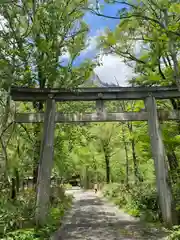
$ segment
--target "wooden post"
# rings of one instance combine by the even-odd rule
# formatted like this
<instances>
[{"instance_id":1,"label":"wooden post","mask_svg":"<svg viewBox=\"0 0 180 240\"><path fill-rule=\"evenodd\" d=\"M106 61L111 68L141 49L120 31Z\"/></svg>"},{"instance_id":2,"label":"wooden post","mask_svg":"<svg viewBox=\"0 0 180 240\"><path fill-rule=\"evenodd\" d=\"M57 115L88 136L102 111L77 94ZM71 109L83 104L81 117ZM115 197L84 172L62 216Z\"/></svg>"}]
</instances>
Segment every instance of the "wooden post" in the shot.
<instances>
[{"instance_id":1,"label":"wooden post","mask_svg":"<svg viewBox=\"0 0 180 240\"><path fill-rule=\"evenodd\" d=\"M154 97L151 96L146 98L145 103L148 114L148 124L151 143L152 153L154 161L156 177L156 181L159 201L160 208L162 213L163 220L166 225L166 226L171 227L172 225L177 223L176 220L176 216L173 201L171 186L168 176L168 169L166 159L166 155L161 133L160 126L158 119L156 104L156 101Z\"/></svg>"},{"instance_id":2,"label":"wooden post","mask_svg":"<svg viewBox=\"0 0 180 240\"><path fill-rule=\"evenodd\" d=\"M96 103L96 109L97 113L103 113L105 111L104 102L103 100L97 100Z\"/></svg>"},{"instance_id":3,"label":"wooden post","mask_svg":"<svg viewBox=\"0 0 180 240\"><path fill-rule=\"evenodd\" d=\"M106 117L106 113L105 110L104 101L102 100L97 100L96 103L96 108L97 118L98 120L103 119L107 118Z\"/></svg>"},{"instance_id":4,"label":"wooden post","mask_svg":"<svg viewBox=\"0 0 180 240\"><path fill-rule=\"evenodd\" d=\"M41 148L40 161L38 173L37 191L36 208L36 224L40 226L42 226L46 223L46 219L48 212L49 205L50 191L51 178L51 174L53 163L53 155L54 151L53 149L54 139L55 117L55 100L49 98L46 102L46 109L44 117L44 126L42 139Z\"/></svg>"}]
</instances>

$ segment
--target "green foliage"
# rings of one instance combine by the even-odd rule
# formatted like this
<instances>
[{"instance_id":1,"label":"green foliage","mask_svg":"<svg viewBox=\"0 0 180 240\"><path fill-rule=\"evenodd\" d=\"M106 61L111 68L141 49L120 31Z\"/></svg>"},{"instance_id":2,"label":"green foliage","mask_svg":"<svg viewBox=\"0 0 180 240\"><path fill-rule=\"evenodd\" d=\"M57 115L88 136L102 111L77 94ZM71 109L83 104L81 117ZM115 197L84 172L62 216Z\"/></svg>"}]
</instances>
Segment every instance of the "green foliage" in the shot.
<instances>
[{"instance_id":1,"label":"green foliage","mask_svg":"<svg viewBox=\"0 0 180 240\"><path fill-rule=\"evenodd\" d=\"M67 189L72 189L72 185L68 183L66 184L64 184L64 188Z\"/></svg>"},{"instance_id":2,"label":"green foliage","mask_svg":"<svg viewBox=\"0 0 180 240\"><path fill-rule=\"evenodd\" d=\"M0 29L0 88L1 92L0 99L0 151L0 185L3 195L0 201L0 226L2 226L2 234L13 239L44 239L57 228L58 218L63 215L66 207L66 198L60 202L54 201L48 223L43 229L34 229L33 222L35 204L34 193L28 190L21 194L17 194L17 199L12 202L5 197L10 193L12 177L21 183L25 178L33 175L34 168L39 159L40 139L42 132L40 125L22 124L14 126L14 115L15 111L26 112L31 112L43 111L44 107L35 106L30 103L10 103L8 94L11 84L16 85L34 87L61 87L71 89L83 84L91 75L96 63L88 59L78 66L73 65L81 51L86 48L86 39L89 30L87 24L83 21L85 13L84 9L88 6L88 0L42 1L31 1L27 0L20 3L0 4L0 15L3 23ZM132 122L134 123L82 124L69 125L65 124L56 125L55 136L55 151L53 175L65 181L76 174L80 174L82 187L91 188L95 181L103 185L106 180L106 161L108 156L110 172L110 180L115 183L104 186L103 192L119 206L124 208L132 215L154 221L161 218L157 202L157 196L154 185L155 180L154 165L151 154L147 123L143 122ZM179 33L180 24L179 17L179 3L175 1L154 1L150 0L134 1L128 0L124 2L129 8L117 7L117 15L121 20L114 31L108 30L100 38L100 47L120 56L126 61L135 63L135 71L138 75L133 79L129 79L131 84L142 86L170 85L175 83L179 74L173 66L179 67L174 58L178 57L180 48ZM179 123L163 122L161 126L167 153L172 153L179 166L180 151ZM141 111L144 106L143 101L111 102L105 105L109 112L124 111ZM57 103L57 111L65 113L90 112L94 111L94 103ZM173 186L174 195L179 211L179 168L175 167L171 172L171 178L176 181ZM169 100L158 101L158 108L169 109L173 108ZM137 171L147 183L140 184L137 179ZM111 4L118 3L113 0L105 0ZM178 235L179 230L177 228L173 234ZM172 159L168 159L169 165ZM5 0L1 3L9 2Z\"/></svg>"},{"instance_id":3,"label":"green foliage","mask_svg":"<svg viewBox=\"0 0 180 240\"><path fill-rule=\"evenodd\" d=\"M11 202L7 200L5 205L4 201L1 206L1 210L0 214L1 218L1 225L2 231L1 229L0 235L1 239L13 240L20 239L18 240L45 239L49 239L50 235L57 230L59 226L61 217L64 215L65 210L69 208L72 200L71 196L64 196L63 200L56 198L56 202L52 203L50 210L50 212L46 226L42 228L38 228L34 227L34 222L33 215L35 210L34 197L34 193L32 190L28 189L23 195L19 195L19 197L15 202Z\"/></svg>"},{"instance_id":4,"label":"green foliage","mask_svg":"<svg viewBox=\"0 0 180 240\"><path fill-rule=\"evenodd\" d=\"M158 1L158 3L152 0L133 1L128 0L123 3L128 7L126 8L122 8L122 1L106 1L111 4L116 3L117 14L113 16L105 16L108 18L119 18L120 22L117 26L115 30L112 31L108 29L105 35L100 36L100 45L101 47L122 57L127 62L134 62L135 66L135 70L139 76L135 77L131 82L141 85L169 85L176 82L178 86L180 75L178 60L179 49L179 42L180 36L178 30L180 26L179 19L180 14L179 11L180 5L178 1ZM119 8L117 7L119 2ZM98 15L102 15L99 12ZM172 62L169 60L172 59Z\"/></svg>"},{"instance_id":5,"label":"green foliage","mask_svg":"<svg viewBox=\"0 0 180 240\"><path fill-rule=\"evenodd\" d=\"M18 196L17 200L13 201L14 200L8 200L7 196L2 196L0 200L0 217L1 221L0 228L0 234L4 234L12 230L18 229L24 227L22 226L32 225L33 221L35 205L35 195L33 190L29 189L22 193L24 194Z\"/></svg>"},{"instance_id":6,"label":"green foliage","mask_svg":"<svg viewBox=\"0 0 180 240\"><path fill-rule=\"evenodd\" d=\"M167 239L168 240L179 240L180 238L180 226L174 226L172 231L170 235Z\"/></svg>"},{"instance_id":7,"label":"green foliage","mask_svg":"<svg viewBox=\"0 0 180 240\"><path fill-rule=\"evenodd\" d=\"M148 183L131 184L128 186L126 186L122 184L118 184L112 183L113 184L106 185L103 190L104 196L108 197L109 198L116 204L121 208L125 209L128 213L136 217L140 217L149 221L155 221L160 220L159 210L156 191L155 186L152 185Z\"/></svg>"},{"instance_id":8,"label":"green foliage","mask_svg":"<svg viewBox=\"0 0 180 240\"><path fill-rule=\"evenodd\" d=\"M81 10L86 7L89 2L85 0L81 1L77 0L72 2L67 0L62 2L57 1L49 2L51 1L37 2L39 1L28 2L22 1L20 6L14 3L0 5L0 12L4 25L0 30L1 36L0 41L0 45L3 51L1 51L1 61L0 65L4 66L0 74L2 80L1 87L7 89L10 84L25 86L52 87L64 87L69 88L73 86L77 86L86 80L91 74L94 64L89 60L83 62L80 66L76 67L72 66L76 58L85 47L86 36L88 32L88 26L83 20L84 12ZM65 54L69 55L66 59L68 63L64 64L64 58ZM32 21L28 21L30 17Z\"/></svg>"}]
</instances>

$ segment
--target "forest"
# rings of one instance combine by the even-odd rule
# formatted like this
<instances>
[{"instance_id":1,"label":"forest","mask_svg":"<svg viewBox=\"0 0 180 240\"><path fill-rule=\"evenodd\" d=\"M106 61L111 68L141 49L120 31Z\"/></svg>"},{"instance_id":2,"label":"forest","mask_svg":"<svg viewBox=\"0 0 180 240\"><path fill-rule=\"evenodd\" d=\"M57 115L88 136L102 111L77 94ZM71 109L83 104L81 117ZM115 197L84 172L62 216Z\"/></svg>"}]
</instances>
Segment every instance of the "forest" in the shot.
<instances>
[{"instance_id":1,"label":"forest","mask_svg":"<svg viewBox=\"0 0 180 240\"><path fill-rule=\"evenodd\" d=\"M17 1L1 0L0 5L0 149L0 239L16 240L49 239L50 235L59 227L59 221L67 209L71 208L72 197L65 194L65 188L72 187L66 182L74 176L80 176L81 187L85 189L92 189L95 183L106 197L132 216L139 217L148 222L163 225L162 216L158 200L154 163L152 156L147 122L89 123L77 123L71 124L57 123L55 127L54 152L50 201L50 211L45 225L39 226L35 220L36 204L36 192L43 125L38 123L15 123L14 119L17 112L30 113L37 113L44 112L45 105L40 102L16 102L11 99L10 92L12 86L35 88L63 88L71 90L80 86L96 87L96 81L90 81L94 76L98 78L95 73L95 69L102 65L101 55L114 55L120 57L126 65L134 68L134 76L128 80L129 86L136 87L168 86L175 87L180 91L180 5L179 0L106 0L102 1L78 0L21 0ZM176 215L175 225L170 231L169 239L180 239L180 120L174 121L160 121L160 125L167 158L168 173ZM92 58L85 58L80 64L75 63L83 50L87 48L88 35L91 29L84 19L86 12L102 19L113 19L119 23L113 30L107 27L104 31L96 40L96 56ZM144 101L137 101L112 101L106 103L106 109L110 112L134 112L145 111ZM64 113L93 112L95 108L95 102L57 102L56 111ZM169 111L173 110L180 111L180 99L157 100L157 108ZM117 11L113 16L103 11L105 5L110 7L116 4ZM68 61L63 61L64 55L68 55ZM119 86L118 82L112 86Z\"/></svg>"}]
</instances>

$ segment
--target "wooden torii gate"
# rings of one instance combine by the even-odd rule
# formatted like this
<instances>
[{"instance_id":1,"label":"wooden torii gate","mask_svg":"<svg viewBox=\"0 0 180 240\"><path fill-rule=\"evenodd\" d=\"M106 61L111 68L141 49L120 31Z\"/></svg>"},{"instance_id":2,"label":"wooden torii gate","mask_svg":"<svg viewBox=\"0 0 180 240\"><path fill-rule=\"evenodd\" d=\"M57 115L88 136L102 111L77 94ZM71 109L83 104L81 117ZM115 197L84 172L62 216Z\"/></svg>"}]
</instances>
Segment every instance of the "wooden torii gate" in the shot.
<instances>
[{"instance_id":1,"label":"wooden torii gate","mask_svg":"<svg viewBox=\"0 0 180 240\"><path fill-rule=\"evenodd\" d=\"M41 148L37 189L37 199L36 220L38 224L43 225L45 222L48 211L49 198L50 192L50 184L51 172L53 164L53 156L54 134L55 123L91 122L112 122L135 121L148 121L149 132L151 143L152 153L155 168L157 189L159 199L159 203L162 213L163 220L166 225L171 226L176 222L174 215L174 209L171 188L168 181L168 169L166 161L166 155L159 123L159 119L164 120L180 120L180 112L157 111L156 103L156 99L165 99L180 98L180 93L177 88L161 87L123 87L101 88L77 88L73 90L61 89L52 89L26 88L12 87L11 92L12 100L16 101L31 102L46 102L46 108L45 113L17 113L15 119L15 123L37 123L44 122L44 127ZM115 100L144 100L146 111L138 112L108 113L104 107L104 101L113 101ZM95 101L97 111L94 113L82 113L70 114L56 113L56 102L63 102L66 101Z\"/></svg>"}]
</instances>

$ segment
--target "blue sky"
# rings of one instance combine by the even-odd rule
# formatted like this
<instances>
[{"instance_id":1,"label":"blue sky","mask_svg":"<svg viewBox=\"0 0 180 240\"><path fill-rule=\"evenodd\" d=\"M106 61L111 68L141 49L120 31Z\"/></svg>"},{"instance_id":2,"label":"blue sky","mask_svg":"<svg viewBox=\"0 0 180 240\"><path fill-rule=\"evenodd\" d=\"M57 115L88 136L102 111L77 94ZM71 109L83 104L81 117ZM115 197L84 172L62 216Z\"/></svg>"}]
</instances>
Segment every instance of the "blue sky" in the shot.
<instances>
[{"instance_id":1,"label":"blue sky","mask_svg":"<svg viewBox=\"0 0 180 240\"><path fill-rule=\"evenodd\" d=\"M103 17L97 16L89 12L87 12L84 17L85 22L89 25L89 31L90 29L88 36L90 38L92 38L98 35L98 33L102 32L107 28L111 29L111 30L115 29L116 26L119 22L119 20L114 19L110 19ZM108 4L101 0L100 3L103 4L103 8L101 11L104 15L115 16L116 16L117 12L120 8L120 4ZM95 49L90 49L90 51L88 51L84 54L80 55L77 59L76 58L75 65L77 65L85 59L83 58L93 58L96 54L96 53Z\"/></svg>"},{"instance_id":2,"label":"blue sky","mask_svg":"<svg viewBox=\"0 0 180 240\"><path fill-rule=\"evenodd\" d=\"M127 80L131 79L133 75L133 69L129 67L124 63L123 59L118 56L109 55L107 56L101 56L102 58L102 66L98 67L95 68L94 71L100 78L102 82L115 83L120 85L118 86L127 86ZM119 19L109 19L102 17L97 16L89 12L87 12L84 17L85 22L89 25L89 29L90 29L88 36L90 43L89 47L88 47L81 53L79 57L77 57L74 63L74 66L78 66L83 60L89 58L91 59L95 57L97 53L96 44L96 39L95 37L99 35L107 28L111 29L111 30L115 29L115 28L120 21ZM120 8L125 7L124 5L116 4L107 4L102 0L101 0L101 4L105 3L103 9L101 9L101 13L105 15L114 16L116 16L117 12Z\"/></svg>"},{"instance_id":3,"label":"blue sky","mask_svg":"<svg viewBox=\"0 0 180 240\"><path fill-rule=\"evenodd\" d=\"M107 27L113 30L119 22L119 20L112 19L108 19L103 17L101 17L94 15L91 13L87 13L84 18L84 19L89 26L90 28L89 36L93 36L96 34L97 30L102 30L106 28ZM117 9L121 8L119 4L104 4L104 6L102 12L104 15L115 16L117 12Z\"/></svg>"}]
</instances>

